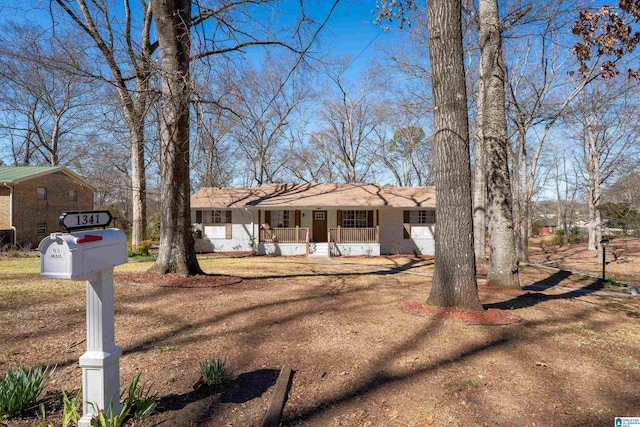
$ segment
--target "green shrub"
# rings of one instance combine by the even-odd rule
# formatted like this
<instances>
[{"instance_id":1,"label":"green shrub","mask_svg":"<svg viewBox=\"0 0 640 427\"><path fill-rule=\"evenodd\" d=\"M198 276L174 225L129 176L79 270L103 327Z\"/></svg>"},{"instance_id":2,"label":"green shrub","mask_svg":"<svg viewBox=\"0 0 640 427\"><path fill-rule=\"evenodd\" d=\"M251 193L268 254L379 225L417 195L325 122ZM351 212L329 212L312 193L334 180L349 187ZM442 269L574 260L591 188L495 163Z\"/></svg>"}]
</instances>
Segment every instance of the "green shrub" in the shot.
<instances>
[{"instance_id":1,"label":"green shrub","mask_svg":"<svg viewBox=\"0 0 640 427\"><path fill-rule=\"evenodd\" d=\"M147 233L148 238L153 241L158 241L160 238L160 231L161 215L159 212L155 212L148 220Z\"/></svg>"},{"instance_id":2,"label":"green shrub","mask_svg":"<svg viewBox=\"0 0 640 427\"><path fill-rule=\"evenodd\" d=\"M143 240L145 241L141 241L137 248L135 250L131 248L128 249L128 256L131 257L149 257L150 253L149 252L152 244L152 240Z\"/></svg>"},{"instance_id":3,"label":"green shrub","mask_svg":"<svg viewBox=\"0 0 640 427\"><path fill-rule=\"evenodd\" d=\"M55 370L55 367L51 368L49 366L30 369L19 368L9 370L0 381L0 421L4 415L11 417L35 406L40 398L43 391L50 380Z\"/></svg>"},{"instance_id":4,"label":"green shrub","mask_svg":"<svg viewBox=\"0 0 640 427\"><path fill-rule=\"evenodd\" d=\"M202 376L206 384L210 386L213 385L220 385L225 383L229 378L229 374L225 359L216 358L207 360L201 363Z\"/></svg>"}]
</instances>

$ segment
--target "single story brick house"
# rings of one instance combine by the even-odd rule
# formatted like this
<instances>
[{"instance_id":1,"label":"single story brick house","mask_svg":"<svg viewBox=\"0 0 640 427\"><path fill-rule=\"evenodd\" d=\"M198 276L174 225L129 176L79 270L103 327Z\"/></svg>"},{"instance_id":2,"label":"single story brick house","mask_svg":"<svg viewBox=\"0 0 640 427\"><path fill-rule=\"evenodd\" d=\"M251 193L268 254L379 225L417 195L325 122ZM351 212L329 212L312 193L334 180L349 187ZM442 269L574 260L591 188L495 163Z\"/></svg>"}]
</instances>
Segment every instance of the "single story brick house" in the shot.
<instances>
[{"instance_id":1,"label":"single story brick house","mask_svg":"<svg viewBox=\"0 0 640 427\"><path fill-rule=\"evenodd\" d=\"M18 244L35 248L41 240L52 232L60 231L59 218L62 212L66 211L89 210L93 209L93 197L95 188L73 172L63 167L18 166L20 167L0 167L0 244Z\"/></svg>"},{"instance_id":2,"label":"single story brick house","mask_svg":"<svg viewBox=\"0 0 640 427\"><path fill-rule=\"evenodd\" d=\"M345 255L372 255L407 253L434 255L435 203L435 187L393 187L374 184L344 184L324 183L319 184L268 184L253 188L202 188L191 197L191 214L196 240L196 250L200 252L213 252L254 251L259 254L292 255L316 254Z\"/></svg>"}]
</instances>

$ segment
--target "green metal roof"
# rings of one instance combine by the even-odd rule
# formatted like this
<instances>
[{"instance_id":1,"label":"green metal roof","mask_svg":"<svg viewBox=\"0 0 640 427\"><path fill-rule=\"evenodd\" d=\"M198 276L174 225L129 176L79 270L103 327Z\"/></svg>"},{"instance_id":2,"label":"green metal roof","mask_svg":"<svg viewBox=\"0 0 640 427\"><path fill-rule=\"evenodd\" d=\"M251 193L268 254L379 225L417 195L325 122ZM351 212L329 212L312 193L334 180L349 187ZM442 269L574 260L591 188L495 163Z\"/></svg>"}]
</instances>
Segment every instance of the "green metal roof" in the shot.
<instances>
[{"instance_id":1,"label":"green metal roof","mask_svg":"<svg viewBox=\"0 0 640 427\"><path fill-rule=\"evenodd\" d=\"M17 182L37 176L53 172L54 171L64 169L59 166L50 167L30 166L16 166L14 167L0 167L0 182Z\"/></svg>"}]
</instances>

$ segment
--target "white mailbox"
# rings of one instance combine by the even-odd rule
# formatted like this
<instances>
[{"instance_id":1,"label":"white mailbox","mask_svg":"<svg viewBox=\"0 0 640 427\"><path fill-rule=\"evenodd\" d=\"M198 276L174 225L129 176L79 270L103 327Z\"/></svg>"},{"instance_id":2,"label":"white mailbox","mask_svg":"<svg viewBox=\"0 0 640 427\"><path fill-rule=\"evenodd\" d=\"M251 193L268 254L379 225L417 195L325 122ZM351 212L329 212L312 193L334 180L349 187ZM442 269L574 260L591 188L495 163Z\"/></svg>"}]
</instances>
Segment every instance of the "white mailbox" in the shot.
<instances>
[{"instance_id":1,"label":"white mailbox","mask_svg":"<svg viewBox=\"0 0 640 427\"><path fill-rule=\"evenodd\" d=\"M127 240L125 234L120 229L105 229L103 230L92 230L70 233L54 233L40 241L39 248L41 255L41 271L40 276L44 278L82 280L88 275L123 264L127 263Z\"/></svg>"},{"instance_id":2,"label":"white mailbox","mask_svg":"<svg viewBox=\"0 0 640 427\"><path fill-rule=\"evenodd\" d=\"M80 357L79 364L82 369L83 415L78 422L78 427L90 427L98 407L107 411L112 403L115 414L120 410L119 395L119 358L122 350L115 344L113 271L115 266L127 263L127 240L124 233L117 229L76 231L71 233L54 233L40 242L39 249L41 256L41 277L55 279L86 280L87 351ZM110 213L101 211L88 211L84 212L66 212L61 215L60 224L69 231L76 225L76 229L88 226L107 225L111 220Z\"/></svg>"}]
</instances>

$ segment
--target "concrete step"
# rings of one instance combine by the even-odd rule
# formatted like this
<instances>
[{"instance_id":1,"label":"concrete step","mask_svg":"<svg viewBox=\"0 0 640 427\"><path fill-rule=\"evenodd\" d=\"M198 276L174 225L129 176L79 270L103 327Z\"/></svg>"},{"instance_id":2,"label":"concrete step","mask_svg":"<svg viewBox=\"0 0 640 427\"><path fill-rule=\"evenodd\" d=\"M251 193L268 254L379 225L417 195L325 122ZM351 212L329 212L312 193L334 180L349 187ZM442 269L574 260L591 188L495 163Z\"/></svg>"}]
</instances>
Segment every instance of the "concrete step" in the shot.
<instances>
[{"instance_id":1,"label":"concrete step","mask_svg":"<svg viewBox=\"0 0 640 427\"><path fill-rule=\"evenodd\" d=\"M317 243L311 242L309 244L309 256L317 256L328 257L328 253L329 247L328 243L321 242Z\"/></svg>"}]
</instances>

